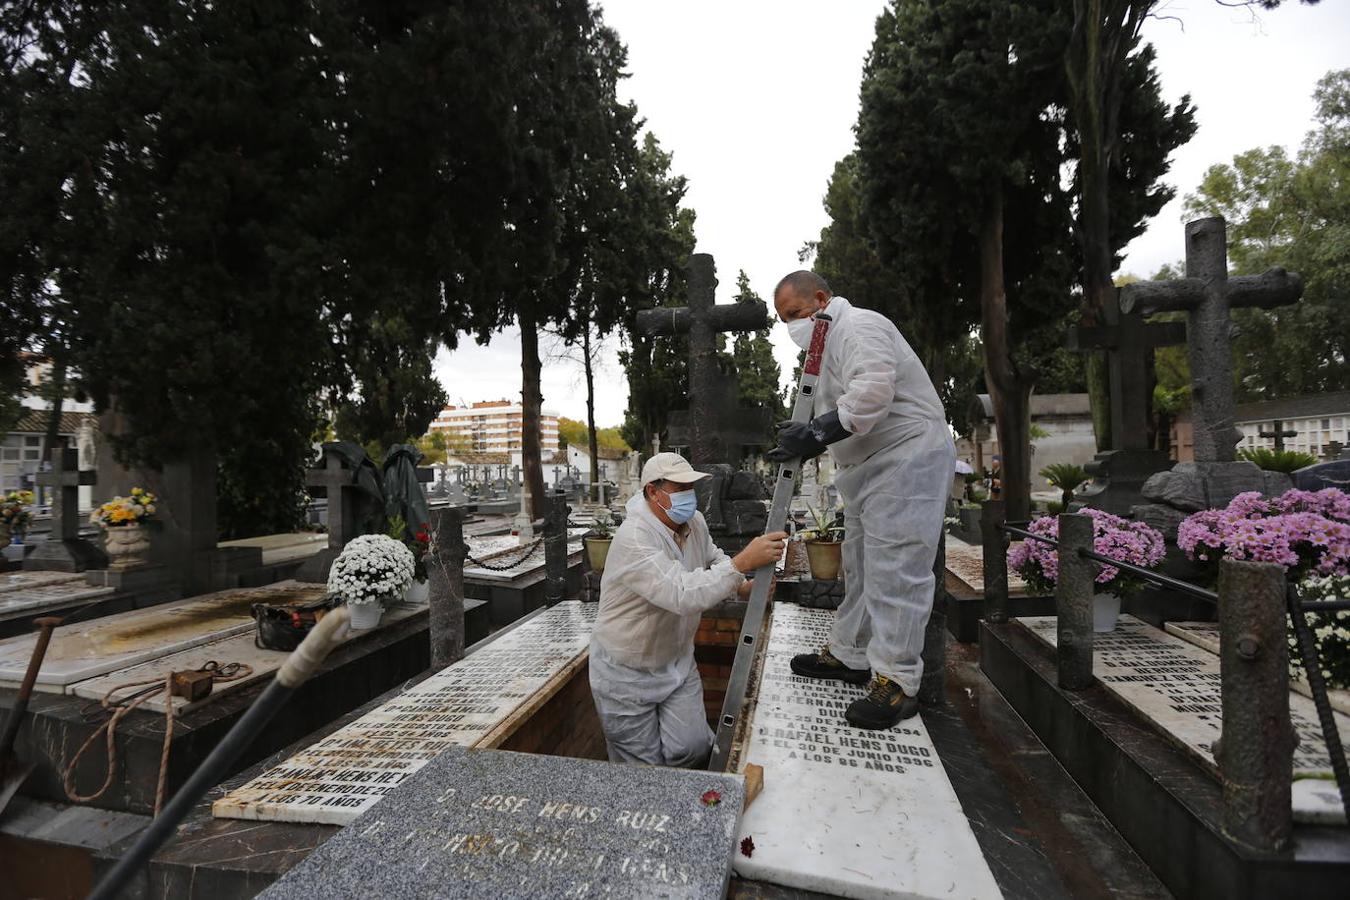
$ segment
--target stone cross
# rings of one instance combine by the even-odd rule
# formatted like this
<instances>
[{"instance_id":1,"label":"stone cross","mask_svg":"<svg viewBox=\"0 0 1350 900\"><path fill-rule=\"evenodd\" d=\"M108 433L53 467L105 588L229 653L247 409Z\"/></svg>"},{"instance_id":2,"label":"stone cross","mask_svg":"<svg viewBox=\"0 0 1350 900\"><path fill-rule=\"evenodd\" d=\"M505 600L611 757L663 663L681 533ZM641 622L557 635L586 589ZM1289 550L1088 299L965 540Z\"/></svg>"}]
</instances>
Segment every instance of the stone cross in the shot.
<instances>
[{"instance_id":1,"label":"stone cross","mask_svg":"<svg viewBox=\"0 0 1350 900\"><path fill-rule=\"evenodd\" d=\"M35 483L50 490L49 497L53 519L58 523L59 532L51 536L66 540L77 538L81 520L78 507L80 486L95 485L96 473L91 470L80 470L78 464L78 451L72 448L53 447L50 451L51 470L36 474Z\"/></svg>"},{"instance_id":2,"label":"stone cross","mask_svg":"<svg viewBox=\"0 0 1350 900\"><path fill-rule=\"evenodd\" d=\"M689 417L689 445L694 466L726 460L726 455L719 446L718 425L727 412L716 408L715 397L719 373L716 358L716 335L721 332L747 332L761 330L769 325L767 306L762 300L722 305L715 304L715 265L711 254L692 254L688 265L687 284L689 303L687 307L642 310L636 315L637 330L649 336L687 334L689 347L688 376L690 402Z\"/></svg>"},{"instance_id":3,"label":"stone cross","mask_svg":"<svg viewBox=\"0 0 1350 900\"><path fill-rule=\"evenodd\" d=\"M1274 449L1282 452L1285 448L1284 439L1298 436L1297 430L1281 428L1283 424L1281 420L1277 419L1273 423L1273 429L1269 431L1262 430L1258 432L1258 436L1265 438L1274 438Z\"/></svg>"},{"instance_id":4,"label":"stone cross","mask_svg":"<svg viewBox=\"0 0 1350 900\"><path fill-rule=\"evenodd\" d=\"M106 557L95 545L79 537L80 518L79 507L79 486L96 484L96 473L91 470L79 470L78 451L73 448L54 447L49 450L50 470L36 475L35 484L48 489L51 513L55 528L46 541L39 545L24 561L23 569L79 572L106 566Z\"/></svg>"},{"instance_id":5,"label":"stone cross","mask_svg":"<svg viewBox=\"0 0 1350 900\"><path fill-rule=\"evenodd\" d=\"M1202 462L1230 462L1236 460L1235 447L1242 434L1235 428L1230 337L1232 308L1256 307L1268 309L1296 302L1303 293L1303 279L1278 267L1257 276L1228 277L1225 221L1220 217L1196 219L1186 225L1186 278L1163 282L1139 282L1120 289L1121 312L1148 314L1165 311L1186 311L1188 315L1187 339L1192 378L1194 445L1195 460Z\"/></svg>"},{"instance_id":6,"label":"stone cross","mask_svg":"<svg viewBox=\"0 0 1350 900\"><path fill-rule=\"evenodd\" d=\"M1107 324L1100 326L1078 326L1071 331L1068 343L1069 349L1079 351L1106 349L1108 356L1112 450L1148 450L1149 402L1149 359L1152 351L1158 347L1184 343L1186 338L1185 325L1179 322L1146 324L1139 312L1123 313L1109 307L1106 311Z\"/></svg>"},{"instance_id":7,"label":"stone cross","mask_svg":"<svg viewBox=\"0 0 1350 900\"><path fill-rule=\"evenodd\" d=\"M346 468L337 454L326 454L326 465L322 468L313 468L308 471L306 482L310 488L323 488L326 493L329 540L328 549L338 554L349 540L355 536L354 501L350 494L355 488L352 471Z\"/></svg>"}]
</instances>

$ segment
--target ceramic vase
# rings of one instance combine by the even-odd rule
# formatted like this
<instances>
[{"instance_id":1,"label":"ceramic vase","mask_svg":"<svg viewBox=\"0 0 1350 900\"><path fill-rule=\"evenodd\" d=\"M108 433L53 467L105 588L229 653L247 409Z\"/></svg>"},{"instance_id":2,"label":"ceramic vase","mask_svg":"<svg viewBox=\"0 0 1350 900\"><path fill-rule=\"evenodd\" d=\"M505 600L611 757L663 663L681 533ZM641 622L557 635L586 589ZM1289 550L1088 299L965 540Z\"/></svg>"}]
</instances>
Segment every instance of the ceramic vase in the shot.
<instances>
[{"instance_id":1,"label":"ceramic vase","mask_svg":"<svg viewBox=\"0 0 1350 900\"><path fill-rule=\"evenodd\" d=\"M403 599L407 602L417 604L424 604L429 602L429 585L428 581L421 581L414 579L409 585L404 594Z\"/></svg>"},{"instance_id":2,"label":"ceramic vase","mask_svg":"<svg viewBox=\"0 0 1350 900\"><path fill-rule=\"evenodd\" d=\"M806 548L809 559L812 578L818 581L828 581L837 580L841 566L842 541L828 541L806 540Z\"/></svg>"},{"instance_id":3,"label":"ceramic vase","mask_svg":"<svg viewBox=\"0 0 1350 900\"><path fill-rule=\"evenodd\" d=\"M350 627L352 631L368 630L376 627L379 623L384 611L383 603L378 602L369 602L365 603L348 603L350 618Z\"/></svg>"}]
</instances>

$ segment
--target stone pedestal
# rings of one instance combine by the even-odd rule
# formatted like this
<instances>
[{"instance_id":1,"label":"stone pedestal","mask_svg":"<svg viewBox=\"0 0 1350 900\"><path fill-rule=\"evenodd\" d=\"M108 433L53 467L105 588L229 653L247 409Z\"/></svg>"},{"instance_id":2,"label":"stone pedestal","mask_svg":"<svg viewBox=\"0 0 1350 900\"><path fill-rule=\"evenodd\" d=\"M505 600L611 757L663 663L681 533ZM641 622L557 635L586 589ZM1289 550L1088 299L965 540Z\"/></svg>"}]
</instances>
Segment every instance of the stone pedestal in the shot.
<instances>
[{"instance_id":1,"label":"stone pedestal","mask_svg":"<svg viewBox=\"0 0 1350 900\"><path fill-rule=\"evenodd\" d=\"M1097 482L1075 494L1075 499L1088 506L1122 516L1129 516L1132 507L1141 503L1144 483L1153 475L1171 468L1173 464L1166 452L1155 450L1118 450L1100 453L1084 468Z\"/></svg>"},{"instance_id":2,"label":"stone pedestal","mask_svg":"<svg viewBox=\"0 0 1350 900\"><path fill-rule=\"evenodd\" d=\"M173 581L172 573L167 567L160 565L142 565L120 570L110 569L98 569L86 571L83 578L88 585L96 587L112 587L121 592L143 592L170 586Z\"/></svg>"},{"instance_id":3,"label":"stone pedestal","mask_svg":"<svg viewBox=\"0 0 1350 900\"><path fill-rule=\"evenodd\" d=\"M107 566L107 558L100 549L88 541L81 538L58 539L53 538L39 544L23 561L23 569L31 571L54 571L76 573Z\"/></svg>"}]
</instances>

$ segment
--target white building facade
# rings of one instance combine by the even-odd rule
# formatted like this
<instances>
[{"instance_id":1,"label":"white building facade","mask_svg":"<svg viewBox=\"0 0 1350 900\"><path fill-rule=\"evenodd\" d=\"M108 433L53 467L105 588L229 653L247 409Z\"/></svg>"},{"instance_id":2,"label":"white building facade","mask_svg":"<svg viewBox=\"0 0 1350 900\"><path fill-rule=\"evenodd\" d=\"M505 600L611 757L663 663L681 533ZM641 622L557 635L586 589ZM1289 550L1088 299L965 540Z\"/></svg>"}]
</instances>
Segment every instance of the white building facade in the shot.
<instances>
[{"instance_id":1,"label":"white building facade","mask_svg":"<svg viewBox=\"0 0 1350 900\"><path fill-rule=\"evenodd\" d=\"M462 445L464 450L474 453L505 453L519 456L523 446L523 408L521 404L503 400L477 402L468 407L447 407L430 423L430 431L443 433L451 443L451 447ZM541 438L541 452L545 454L556 452L559 448L558 418L557 414L543 409L540 416Z\"/></svg>"}]
</instances>

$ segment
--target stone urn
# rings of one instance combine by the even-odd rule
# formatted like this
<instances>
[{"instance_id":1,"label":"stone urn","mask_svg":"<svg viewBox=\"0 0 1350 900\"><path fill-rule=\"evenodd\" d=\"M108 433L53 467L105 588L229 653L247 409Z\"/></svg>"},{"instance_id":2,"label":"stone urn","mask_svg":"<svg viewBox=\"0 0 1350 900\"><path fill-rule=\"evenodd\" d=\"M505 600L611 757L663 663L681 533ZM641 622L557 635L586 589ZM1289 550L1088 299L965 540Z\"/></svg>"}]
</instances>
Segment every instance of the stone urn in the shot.
<instances>
[{"instance_id":1,"label":"stone urn","mask_svg":"<svg viewBox=\"0 0 1350 900\"><path fill-rule=\"evenodd\" d=\"M807 539L805 543L810 565L812 578L819 581L832 581L838 578L841 566L842 541L829 541L813 539Z\"/></svg>"},{"instance_id":2,"label":"stone urn","mask_svg":"<svg viewBox=\"0 0 1350 900\"><path fill-rule=\"evenodd\" d=\"M146 564L146 554L150 547L150 542L144 526L136 524L105 528L105 552L109 560L108 568L112 570L125 570Z\"/></svg>"},{"instance_id":3,"label":"stone urn","mask_svg":"<svg viewBox=\"0 0 1350 900\"><path fill-rule=\"evenodd\" d=\"M582 539L586 549L588 561L591 569L596 572L603 572L609 550L612 543L612 537L587 536Z\"/></svg>"}]
</instances>

